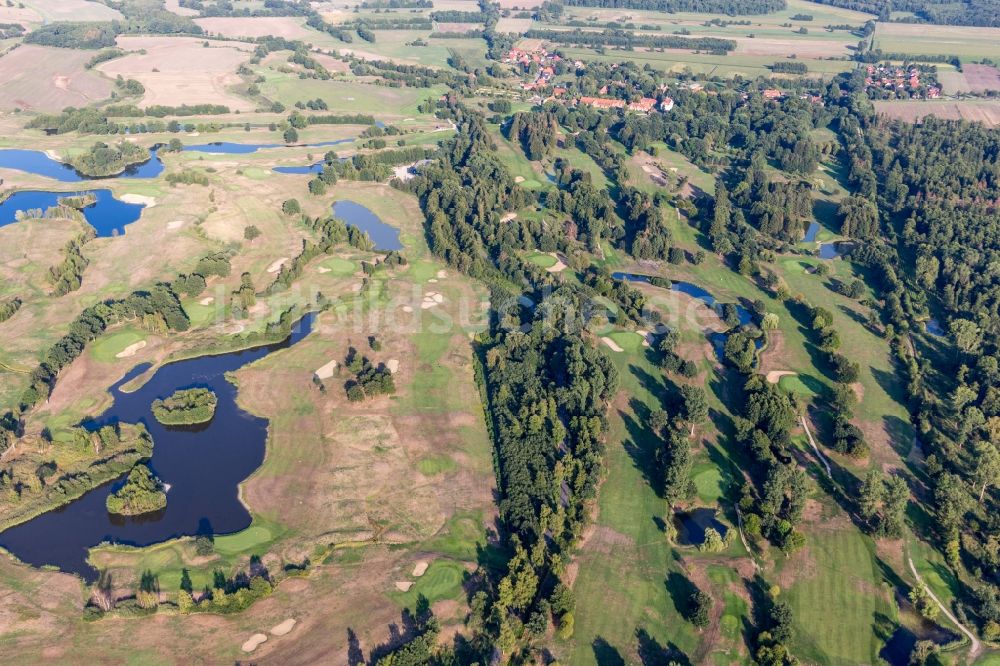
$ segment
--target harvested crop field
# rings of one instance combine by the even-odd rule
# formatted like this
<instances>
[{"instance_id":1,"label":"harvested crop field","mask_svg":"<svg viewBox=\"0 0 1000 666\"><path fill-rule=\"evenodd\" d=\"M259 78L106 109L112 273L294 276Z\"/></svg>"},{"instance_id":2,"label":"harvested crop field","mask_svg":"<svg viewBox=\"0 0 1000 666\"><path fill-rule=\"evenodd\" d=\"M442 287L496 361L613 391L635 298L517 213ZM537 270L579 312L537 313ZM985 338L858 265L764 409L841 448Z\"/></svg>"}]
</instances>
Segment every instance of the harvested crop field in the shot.
<instances>
[{"instance_id":1,"label":"harvested crop field","mask_svg":"<svg viewBox=\"0 0 1000 666\"><path fill-rule=\"evenodd\" d=\"M250 110L254 108L250 102L232 93L229 88L243 82L236 72L240 64L249 59L250 45L233 42L212 42L210 47L205 48L201 39L181 37L122 36L118 40L118 46L135 53L98 65L101 72L113 78L119 75L140 81L146 89L140 105L223 104L234 110Z\"/></svg>"},{"instance_id":2,"label":"harvested crop field","mask_svg":"<svg viewBox=\"0 0 1000 666\"><path fill-rule=\"evenodd\" d=\"M526 32L532 27L533 21L529 18L501 18L497 24L497 32L522 34Z\"/></svg>"},{"instance_id":3,"label":"harvested crop field","mask_svg":"<svg viewBox=\"0 0 1000 666\"><path fill-rule=\"evenodd\" d=\"M59 111L68 106L82 106L107 98L112 90L112 83L94 71L86 70L83 65L92 57L93 52L26 45L22 45L0 58L0 107L27 109L46 112Z\"/></svg>"},{"instance_id":4,"label":"harvested crop field","mask_svg":"<svg viewBox=\"0 0 1000 666\"><path fill-rule=\"evenodd\" d=\"M794 55L800 58L819 58L849 55L848 44L854 43L847 40L789 38L785 39L771 38L753 38L743 37L734 39L738 45L733 54L762 55L781 57L787 57Z\"/></svg>"},{"instance_id":5,"label":"harvested crop field","mask_svg":"<svg viewBox=\"0 0 1000 666\"><path fill-rule=\"evenodd\" d=\"M195 19L195 23L202 27L206 32L234 38L245 37L257 38L270 35L290 39L308 39L317 37L318 33L304 26L302 19L294 17L212 17Z\"/></svg>"},{"instance_id":6,"label":"harvested crop field","mask_svg":"<svg viewBox=\"0 0 1000 666\"><path fill-rule=\"evenodd\" d=\"M892 118L897 118L909 122L916 122L926 116L931 115L939 118L955 120L960 119L981 122L990 127L1000 126L1000 101L992 100L964 100L959 102L943 101L875 101L876 110Z\"/></svg>"},{"instance_id":7,"label":"harvested crop field","mask_svg":"<svg viewBox=\"0 0 1000 666\"><path fill-rule=\"evenodd\" d=\"M963 64L963 73L969 88L972 92L984 92L990 90L1000 90L1000 69L991 65L975 64Z\"/></svg>"},{"instance_id":8,"label":"harvested crop field","mask_svg":"<svg viewBox=\"0 0 1000 666\"><path fill-rule=\"evenodd\" d=\"M67 21L96 21L119 20L124 17L121 13L101 3L90 0L25 0L22 4L38 13L44 22Z\"/></svg>"}]
</instances>

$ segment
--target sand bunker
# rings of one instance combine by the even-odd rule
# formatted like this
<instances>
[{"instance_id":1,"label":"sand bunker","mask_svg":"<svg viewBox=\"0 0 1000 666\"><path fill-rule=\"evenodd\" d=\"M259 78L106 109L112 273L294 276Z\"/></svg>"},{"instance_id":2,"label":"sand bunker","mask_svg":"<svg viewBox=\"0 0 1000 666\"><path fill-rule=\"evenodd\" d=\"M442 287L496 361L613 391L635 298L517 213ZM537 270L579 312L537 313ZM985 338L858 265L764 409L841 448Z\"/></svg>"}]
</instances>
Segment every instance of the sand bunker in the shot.
<instances>
[{"instance_id":1,"label":"sand bunker","mask_svg":"<svg viewBox=\"0 0 1000 666\"><path fill-rule=\"evenodd\" d=\"M500 222L506 222L511 221L517 218L518 214L515 212L511 212L504 214L501 218Z\"/></svg>"},{"instance_id":2,"label":"sand bunker","mask_svg":"<svg viewBox=\"0 0 1000 666\"><path fill-rule=\"evenodd\" d=\"M269 265L267 269L267 273L275 273L279 271L282 266L288 259L287 257L283 257L276 260Z\"/></svg>"},{"instance_id":3,"label":"sand bunker","mask_svg":"<svg viewBox=\"0 0 1000 666\"><path fill-rule=\"evenodd\" d=\"M447 278L448 274L447 275L447 271L442 269L437 272L436 276L438 279L442 279Z\"/></svg>"},{"instance_id":4,"label":"sand bunker","mask_svg":"<svg viewBox=\"0 0 1000 666\"><path fill-rule=\"evenodd\" d=\"M601 339L603 343L609 347L612 351L619 352L625 351L612 339L608 337L602 337Z\"/></svg>"},{"instance_id":5,"label":"sand bunker","mask_svg":"<svg viewBox=\"0 0 1000 666\"><path fill-rule=\"evenodd\" d=\"M172 230L180 228L184 225L184 220L175 220L168 223L167 228L168 230Z\"/></svg>"},{"instance_id":6,"label":"sand bunker","mask_svg":"<svg viewBox=\"0 0 1000 666\"><path fill-rule=\"evenodd\" d=\"M316 370L315 375L322 380L323 379L328 379L332 377L338 364L337 360L331 360Z\"/></svg>"},{"instance_id":7,"label":"sand bunker","mask_svg":"<svg viewBox=\"0 0 1000 666\"><path fill-rule=\"evenodd\" d=\"M436 283L439 281L435 278L430 278L429 280L428 278L428 283Z\"/></svg>"},{"instance_id":8,"label":"sand bunker","mask_svg":"<svg viewBox=\"0 0 1000 666\"><path fill-rule=\"evenodd\" d=\"M120 197L122 202L133 204L140 204L146 207L152 207L156 205L156 200L154 197L137 194L125 194Z\"/></svg>"},{"instance_id":9,"label":"sand bunker","mask_svg":"<svg viewBox=\"0 0 1000 666\"><path fill-rule=\"evenodd\" d=\"M390 372L390 373L394 374L398 371L399 367L399 363L400 363L398 359L391 359L386 362L386 367Z\"/></svg>"},{"instance_id":10,"label":"sand bunker","mask_svg":"<svg viewBox=\"0 0 1000 666\"><path fill-rule=\"evenodd\" d=\"M247 653L252 652L261 644L267 641L267 636L262 633L258 633L251 636L242 646L242 650Z\"/></svg>"},{"instance_id":11,"label":"sand bunker","mask_svg":"<svg viewBox=\"0 0 1000 666\"><path fill-rule=\"evenodd\" d=\"M515 183L521 183L525 181L525 178L522 176L516 176L515 179Z\"/></svg>"},{"instance_id":12,"label":"sand bunker","mask_svg":"<svg viewBox=\"0 0 1000 666\"><path fill-rule=\"evenodd\" d=\"M331 271L332 270L326 267L320 266L317 268L317 272L321 274L327 273Z\"/></svg>"},{"instance_id":13,"label":"sand bunker","mask_svg":"<svg viewBox=\"0 0 1000 666\"><path fill-rule=\"evenodd\" d=\"M407 313L411 313L415 310L412 307L407 305L402 307L402 310Z\"/></svg>"},{"instance_id":14,"label":"sand bunker","mask_svg":"<svg viewBox=\"0 0 1000 666\"><path fill-rule=\"evenodd\" d=\"M644 347L649 347L653 343L655 336L648 331L644 330L638 330L635 332L644 338L643 343L642 343Z\"/></svg>"},{"instance_id":15,"label":"sand bunker","mask_svg":"<svg viewBox=\"0 0 1000 666\"><path fill-rule=\"evenodd\" d=\"M116 358L125 358L134 356L136 352L146 346L147 342L144 340L131 344L120 352L116 354Z\"/></svg>"},{"instance_id":16,"label":"sand bunker","mask_svg":"<svg viewBox=\"0 0 1000 666\"><path fill-rule=\"evenodd\" d=\"M406 592L415 584L411 581L397 581L395 584L396 589L403 592Z\"/></svg>"},{"instance_id":17,"label":"sand bunker","mask_svg":"<svg viewBox=\"0 0 1000 666\"><path fill-rule=\"evenodd\" d=\"M288 618L279 624L273 627L270 631L271 634L275 636L283 636L288 634L296 624L296 620L292 618Z\"/></svg>"},{"instance_id":18,"label":"sand bunker","mask_svg":"<svg viewBox=\"0 0 1000 666\"><path fill-rule=\"evenodd\" d=\"M418 561L413 570L412 575L416 577L420 577L426 572L429 565L426 561Z\"/></svg>"},{"instance_id":19,"label":"sand bunker","mask_svg":"<svg viewBox=\"0 0 1000 666\"><path fill-rule=\"evenodd\" d=\"M557 253L553 252L548 254L556 259L556 263L545 270L551 273L557 273L561 272L567 268L567 265L564 260L564 257Z\"/></svg>"},{"instance_id":20,"label":"sand bunker","mask_svg":"<svg viewBox=\"0 0 1000 666\"><path fill-rule=\"evenodd\" d=\"M443 295L437 292L426 292L421 303L421 308L426 309L434 307L439 304L443 303L444 299Z\"/></svg>"},{"instance_id":21,"label":"sand bunker","mask_svg":"<svg viewBox=\"0 0 1000 666\"><path fill-rule=\"evenodd\" d=\"M199 304L203 306L206 306L214 302L214 297L207 297L200 300Z\"/></svg>"},{"instance_id":22,"label":"sand bunker","mask_svg":"<svg viewBox=\"0 0 1000 666\"><path fill-rule=\"evenodd\" d=\"M767 382L773 384L777 384L782 376L794 376L799 373L793 371L779 370L767 372L766 378Z\"/></svg>"}]
</instances>

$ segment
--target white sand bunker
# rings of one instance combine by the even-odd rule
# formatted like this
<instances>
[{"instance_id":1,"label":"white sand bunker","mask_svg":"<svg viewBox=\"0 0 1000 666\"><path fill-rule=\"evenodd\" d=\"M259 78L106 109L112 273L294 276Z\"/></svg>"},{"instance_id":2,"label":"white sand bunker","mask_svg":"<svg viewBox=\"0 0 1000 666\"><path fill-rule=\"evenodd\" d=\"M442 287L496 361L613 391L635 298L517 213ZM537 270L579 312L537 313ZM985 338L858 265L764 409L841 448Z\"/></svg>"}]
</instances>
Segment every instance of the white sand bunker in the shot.
<instances>
[{"instance_id":1,"label":"white sand bunker","mask_svg":"<svg viewBox=\"0 0 1000 666\"><path fill-rule=\"evenodd\" d=\"M396 581L395 584L396 589L402 592L406 592L415 584L411 581Z\"/></svg>"},{"instance_id":2,"label":"white sand bunker","mask_svg":"<svg viewBox=\"0 0 1000 666\"><path fill-rule=\"evenodd\" d=\"M155 197L129 193L131 194L123 194L120 198L123 202L133 204L140 204L150 208L156 205L156 201Z\"/></svg>"},{"instance_id":3,"label":"white sand bunker","mask_svg":"<svg viewBox=\"0 0 1000 666\"><path fill-rule=\"evenodd\" d=\"M442 270L437 271L436 278L441 279L447 278L448 274L447 271L442 269Z\"/></svg>"},{"instance_id":4,"label":"white sand bunker","mask_svg":"<svg viewBox=\"0 0 1000 666\"><path fill-rule=\"evenodd\" d=\"M51 149L48 149L43 152L47 155L46 156L53 160L60 161L62 159L57 152Z\"/></svg>"},{"instance_id":5,"label":"white sand bunker","mask_svg":"<svg viewBox=\"0 0 1000 666\"><path fill-rule=\"evenodd\" d=\"M292 630L296 623L296 619L289 618L270 629L270 633L275 636L283 636L288 634Z\"/></svg>"},{"instance_id":6,"label":"white sand bunker","mask_svg":"<svg viewBox=\"0 0 1000 666\"><path fill-rule=\"evenodd\" d=\"M511 221L517 218L518 214L515 212L510 212L503 215L500 220L502 223Z\"/></svg>"},{"instance_id":7,"label":"white sand bunker","mask_svg":"<svg viewBox=\"0 0 1000 666\"><path fill-rule=\"evenodd\" d=\"M275 273L279 271L282 266L288 259L287 257L283 257L276 260L269 265L267 269L267 273Z\"/></svg>"},{"instance_id":8,"label":"white sand bunker","mask_svg":"<svg viewBox=\"0 0 1000 666\"><path fill-rule=\"evenodd\" d=\"M553 252L548 254L556 259L556 263L545 270L551 273L559 273L563 271L568 267L564 260L564 257L557 253Z\"/></svg>"},{"instance_id":9,"label":"white sand bunker","mask_svg":"<svg viewBox=\"0 0 1000 666\"><path fill-rule=\"evenodd\" d=\"M418 561L413 570L412 575L415 577L420 577L427 571L429 564L425 561Z\"/></svg>"},{"instance_id":10,"label":"white sand bunker","mask_svg":"<svg viewBox=\"0 0 1000 666\"><path fill-rule=\"evenodd\" d=\"M332 377L338 364L337 360L331 360L316 370L315 375L320 379L328 379Z\"/></svg>"},{"instance_id":11,"label":"white sand bunker","mask_svg":"<svg viewBox=\"0 0 1000 666\"><path fill-rule=\"evenodd\" d=\"M169 230L174 230L181 227L186 223L182 220L175 220L168 223L167 228Z\"/></svg>"},{"instance_id":12,"label":"white sand bunker","mask_svg":"<svg viewBox=\"0 0 1000 666\"><path fill-rule=\"evenodd\" d=\"M413 307L407 305L402 307L402 310L407 313L411 313L414 311Z\"/></svg>"},{"instance_id":13,"label":"white sand bunker","mask_svg":"<svg viewBox=\"0 0 1000 666\"><path fill-rule=\"evenodd\" d=\"M426 309L434 307L444 302L444 298L443 295L437 292L426 292L421 303L421 308Z\"/></svg>"},{"instance_id":14,"label":"white sand bunker","mask_svg":"<svg viewBox=\"0 0 1000 666\"><path fill-rule=\"evenodd\" d=\"M386 368L393 374L397 373L399 368L400 363L398 359L391 359L386 362Z\"/></svg>"},{"instance_id":15,"label":"white sand bunker","mask_svg":"<svg viewBox=\"0 0 1000 666\"><path fill-rule=\"evenodd\" d=\"M261 644L267 641L267 636L261 632L253 635L242 645L242 650L247 653L252 652Z\"/></svg>"},{"instance_id":16,"label":"white sand bunker","mask_svg":"<svg viewBox=\"0 0 1000 666\"><path fill-rule=\"evenodd\" d=\"M116 354L116 358L125 358L134 356L136 352L146 346L147 342L144 340L131 344L121 351Z\"/></svg>"},{"instance_id":17,"label":"white sand bunker","mask_svg":"<svg viewBox=\"0 0 1000 666\"><path fill-rule=\"evenodd\" d=\"M331 269L323 266L319 266L316 271L321 274L327 273L331 271Z\"/></svg>"},{"instance_id":18,"label":"white sand bunker","mask_svg":"<svg viewBox=\"0 0 1000 666\"><path fill-rule=\"evenodd\" d=\"M794 376L799 373L793 371L779 370L767 372L766 378L767 382L773 384L777 384L783 376Z\"/></svg>"},{"instance_id":19,"label":"white sand bunker","mask_svg":"<svg viewBox=\"0 0 1000 666\"><path fill-rule=\"evenodd\" d=\"M515 183L521 183L525 181L525 178L522 176L516 176L515 179Z\"/></svg>"},{"instance_id":20,"label":"white sand bunker","mask_svg":"<svg viewBox=\"0 0 1000 666\"><path fill-rule=\"evenodd\" d=\"M439 281L435 278L430 278L429 280L428 278L428 283L436 283Z\"/></svg>"},{"instance_id":21,"label":"white sand bunker","mask_svg":"<svg viewBox=\"0 0 1000 666\"><path fill-rule=\"evenodd\" d=\"M650 347L653 342L654 342L655 338L654 334L648 331L644 330L637 330L636 333L644 338L642 345L645 347Z\"/></svg>"},{"instance_id":22,"label":"white sand bunker","mask_svg":"<svg viewBox=\"0 0 1000 666\"><path fill-rule=\"evenodd\" d=\"M209 305L214 302L214 297L208 297L201 299L199 302L200 305L205 306Z\"/></svg>"},{"instance_id":23,"label":"white sand bunker","mask_svg":"<svg viewBox=\"0 0 1000 666\"><path fill-rule=\"evenodd\" d=\"M613 351L618 352L622 352L624 351L614 340L609 337L602 337L601 339L603 343L609 347Z\"/></svg>"}]
</instances>

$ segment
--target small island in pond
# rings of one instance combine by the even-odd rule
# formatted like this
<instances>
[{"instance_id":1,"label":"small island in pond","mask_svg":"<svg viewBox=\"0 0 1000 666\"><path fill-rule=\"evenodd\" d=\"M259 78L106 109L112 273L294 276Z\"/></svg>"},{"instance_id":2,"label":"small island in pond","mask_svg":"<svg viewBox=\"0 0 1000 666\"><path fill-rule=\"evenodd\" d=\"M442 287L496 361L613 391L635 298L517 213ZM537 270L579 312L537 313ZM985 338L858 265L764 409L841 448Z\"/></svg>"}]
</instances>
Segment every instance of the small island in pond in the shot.
<instances>
[{"instance_id":1,"label":"small island in pond","mask_svg":"<svg viewBox=\"0 0 1000 666\"><path fill-rule=\"evenodd\" d=\"M155 400L152 405L152 412L157 421L165 425L190 425L208 422L214 415L217 403L217 397L211 390L203 388L196 388L177 391L167 398Z\"/></svg>"},{"instance_id":2,"label":"small island in pond","mask_svg":"<svg viewBox=\"0 0 1000 666\"><path fill-rule=\"evenodd\" d=\"M109 495L106 500L106 507L109 513L124 515L138 515L164 509L167 503L166 493L162 484L146 465L138 464L130 471L125 485L117 491Z\"/></svg>"}]
</instances>

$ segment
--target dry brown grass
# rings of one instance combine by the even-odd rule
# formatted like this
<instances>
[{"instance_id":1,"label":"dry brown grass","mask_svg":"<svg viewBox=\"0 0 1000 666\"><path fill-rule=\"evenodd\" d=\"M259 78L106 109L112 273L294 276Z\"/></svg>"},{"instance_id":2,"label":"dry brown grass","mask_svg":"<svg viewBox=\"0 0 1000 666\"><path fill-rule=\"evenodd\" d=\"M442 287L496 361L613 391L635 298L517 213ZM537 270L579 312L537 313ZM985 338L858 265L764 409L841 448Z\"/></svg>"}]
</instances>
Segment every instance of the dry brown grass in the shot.
<instances>
[{"instance_id":1,"label":"dry brown grass","mask_svg":"<svg viewBox=\"0 0 1000 666\"><path fill-rule=\"evenodd\" d=\"M50 112L59 111L68 106L84 106L107 98L112 90L112 83L94 71L85 69L84 65L94 53L86 51L44 47L33 45L23 45L0 57L0 107Z\"/></svg>"},{"instance_id":2,"label":"dry brown grass","mask_svg":"<svg viewBox=\"0 0 1000 666\"><path fill-rule=\"evenodd\" d=\"M317 37L318 33L304 26L302 20L294 17L211 17L195 19L195 23L202 27L206 32L235 38L272 36L281 37L292 40L297 39L307 40Z\"/></svg>"},{"instance_id":3,"label":"dry brown grass","mask_svg":"<svg viewBox=\"0 0 1000 666\"><path fill-rule=\"evenodd\" d=\"M211 47L203 47L203 40L185 37L123 36L118 39L118 46L135 53L99 65L98 69L113 79L118 75L140 81L147 89L139 105L146 106L157 104L170 105L211 103L228 105L231 109L246 111L254 108L250 102L232 93L229 88L243 82L236 72L238 66L250 58L251 45L234 42L210 42ZM145 53L137 53L144 48Z\"/></svg>"},{"instance_id":4,"label":"dry brown grass","mask_svg":"<svg viewBox=\"0 0 1000 666\"><path fill-rule=\"evenodd\" d=\"M960 119L981 122L989 127L994 127L1000 125L1000 101L994 100L963 100L958 102L944 101L875 101L876 111L892 118L896 118L909 122L917 122L926 116L934 116L939 118L955 120Z\"/></svg>"}]
</instances>

